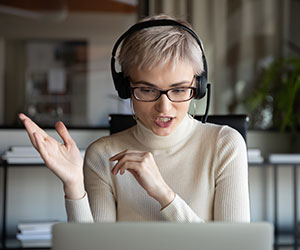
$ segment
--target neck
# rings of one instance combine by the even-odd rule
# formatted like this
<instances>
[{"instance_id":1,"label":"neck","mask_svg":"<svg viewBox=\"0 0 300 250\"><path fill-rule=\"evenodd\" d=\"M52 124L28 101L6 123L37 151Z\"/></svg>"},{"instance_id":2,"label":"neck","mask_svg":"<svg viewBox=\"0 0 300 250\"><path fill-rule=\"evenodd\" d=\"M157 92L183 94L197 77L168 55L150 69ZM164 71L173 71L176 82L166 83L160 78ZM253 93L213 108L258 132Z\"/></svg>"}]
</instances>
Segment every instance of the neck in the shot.
<instances>
[{"instance_id":1,"label":"neck","mask_svg":"<svg viewBox=\"0 0 300 250\"><path fill-rule=\"evenodd\" d=\"M179 143L189 137L193 129L195 124L193 118L188 115L186 115L186 116L175 130L170 134L166 136L160 136L153 133L153 131L147 128L139 121L137 121L136 131L135 129L134 135L139 142L148 148L153 149L161 149L165 148L170 147Z\"/></svg>"}]
</instances>

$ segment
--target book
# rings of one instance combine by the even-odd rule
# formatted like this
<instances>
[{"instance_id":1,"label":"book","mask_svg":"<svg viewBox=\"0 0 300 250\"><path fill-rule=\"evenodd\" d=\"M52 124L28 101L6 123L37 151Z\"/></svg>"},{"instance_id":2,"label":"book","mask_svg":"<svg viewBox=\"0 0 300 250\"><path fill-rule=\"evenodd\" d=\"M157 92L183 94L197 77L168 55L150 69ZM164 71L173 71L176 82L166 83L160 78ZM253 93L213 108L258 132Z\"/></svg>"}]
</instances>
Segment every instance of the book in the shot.
<instances>
[{"instance_id":1,"label":"book","mask_svg":"<svg viewBox=\"0 0 300 250\"><path fill-rule=\"evenodd\" d=\"M2 155L2 159L6 160L8 164L31 164L29 163L36 164L41 164L44 162L43 161L36 149L32 146L12 146Z\"/></svg>"},{"instance_id":2,"label":"book","mask_svg":"<svg viewBox=\"0 0 300 250\"><path fill-rule=\"evenodd\" d=\"M41 230L49 230L51 231L52 226L56 223L60 222L56 220L50 221L38 221L22 222L17 225L17 231L23 233L27 231L32 231L37 232Z\"/></svg>"},{"instance_id":3,"label":"book","mask_svg":"<svg viewBox=\"0 0 300 250\"><path fill-rule=\"evenodd\" d=\"M251 163L263 163L264 162L264 158L261 156L257 157L248 157L248 162Z\"/></svg>"},{"instance_id":4,"label":"book","mask_svg":"<svg viewBox=\"0 0 300 250\"><path fill-rule=\"evenodd\" d=\"M4 154L1 158L7 161L7 163L12 164L43 164L44 162L42 158L40 157L6 157Z\"/></svg>"},{"instance_id":5,"label":"book","mask_svg":"<svg viewBox=\"0 0 300 250\"><path fill-rule=\"evenodd\" d=\"M26 153L28 154L37 152L37 150L32 146L11 146L8 151L18 153Z\"/></svg>"},{"instance_id":6,"label":"book","mask_svg":"<svg viewBox=\"0 0 300 250\"><path fill-rule=\"evenodd\" d=\"M291 164L292 163L299 164L300 162L300 154L270 154L269 157L269 162L272 163L287 163Z\"/></svg>"},{"instance_id":7,"label":"book","mask_svg":"<svg viewBox=\"0 0 300 250\"><path fill-rule=\"evenodd\" d=\"M28 157L38 157L40 156L39 152L35 150L36 151L27 151L29 152L25 151L7 151L3 154L7 157L25 157L23 156Z\"/></svg>"},{"instance_id":8,"label":"book","mask_svg":"<svg viewBox=\"0 0 300 250\"><path fill-rule=\"evenodd\" d=\"M28 240L50 240L52 239L52 235L51 230L50 232L42 234L41 233L33 234L23 234L19 233L16 235L17 239L21 241Z\"/></svg>"},{"instance_id":9,"label":"book","mask_svg":"<svg viewBox=\"0 0 300 250\"><path fill-rule=\"evenodd\" d=\"M52 227L54 224L60 222L56 220L50 221L38 221L22 222L17 225L17 232L18 230L16 237L20 242L22 247L51 247L52 239Z\"/></svg>"},{"instance_id":10,"label":"book","mask_svg":"<svg viewBox=\"0 0 300 250\"><path fill-rule=\"evenodd\" d=\"M21 246L24 248L35 248L33 247L40 248L48 248L52 247L52 240L26 240L24 241L19 241L21 242Z\"/></svg>"},{"instance_id":11,"label":"book","mask_svg":"<svg viewBox=\"0 0 300 250\"><path fill-rule=\"evenodd\" d=\"M48 234L52 232L52 229L50 228L40 228L37 230L38 229L29 230L31 229L27 230L18 230L18 234L25 235L35 235Z\"/></svg>"},{"instance_id":12,"label":"book","mask_svg":"<svg viewBox=\"0 0 300 250\"><path fill-rule=\"evenodd\" d=\"M248 158L248 162L251 163L263 163L264 161L264 159L262 155L261 154L261 150L257 148L249 148L247 152Z\"/></svg>"},{"instance_id":13,"label":"book","mask_svg":"<svg viewBox=\"0 0 300 250\"><path fill-rule=\"evenodd\" d=\"M43 164L44 162L39 153L33 146L12 146L2 155L2 159L7 161L8 164ZM85 152L84 148L80 150L82 157L84 157L85 153Z\"/></svg>"},{"instance_id":14,"label":"book","mask_svg":"<svg viewBox=\"0 0 300 250\"><path fill-rule=\"evenodd\" d=\"M261 150L257 148L249 148L247 151L248 156L261 156Z\"/></svg>"}]
</instances>

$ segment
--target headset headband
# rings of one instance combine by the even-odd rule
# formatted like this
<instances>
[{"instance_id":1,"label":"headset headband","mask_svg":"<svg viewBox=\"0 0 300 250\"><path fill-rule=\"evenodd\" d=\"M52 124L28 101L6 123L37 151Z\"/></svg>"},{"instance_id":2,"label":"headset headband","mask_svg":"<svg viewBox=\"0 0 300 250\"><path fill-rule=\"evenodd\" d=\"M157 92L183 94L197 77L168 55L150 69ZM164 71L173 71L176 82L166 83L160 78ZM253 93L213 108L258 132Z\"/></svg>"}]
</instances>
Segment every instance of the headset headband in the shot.
<instances>
[{"instance_id":1,"label":"headset headband","mask_svg":"<svg viewBox=\"0 0 300 250\"><path fill-rule=\"evenodd\" d=\"M208 70L207 63L203 48L200 40L195 32L191 29L185 25L174 20L168 19L155 19L157 20L152 20L141 22L138 23L129 28L126 32L122 34L116 42L112 50L111 68L113 72L113 73L117 73L115 69L115 56L118 48L120 44L125 38L138 31L144 29L152 27L161 26L177 26L185 30L191 34L197 42L201 50L202 54L203 67L204 71L202 74L204 74L205 78L207 79L208 74Z\"/></svg>"}]
</instances>

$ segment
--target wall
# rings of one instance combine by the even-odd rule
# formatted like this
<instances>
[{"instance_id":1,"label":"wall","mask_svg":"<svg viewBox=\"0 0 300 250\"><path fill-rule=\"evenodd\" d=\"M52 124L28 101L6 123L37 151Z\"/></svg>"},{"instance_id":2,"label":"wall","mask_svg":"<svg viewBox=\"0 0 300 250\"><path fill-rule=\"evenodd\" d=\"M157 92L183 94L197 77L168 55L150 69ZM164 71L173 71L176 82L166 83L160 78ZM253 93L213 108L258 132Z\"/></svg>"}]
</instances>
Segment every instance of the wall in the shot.
<instances>
[{"instance_id":1,"label":"wall","mask_svg":"<svg viewBox=\"0 0 300 250\"><path fill-rule=\"evenodd\" d=\"M114 43L121 34L131 25L136 21L136 14L95 13L91 12L90 14L84 13L70 13L63 21L43 19L39 21L0 14L1 21L0 24L0 52L4 52L2 44L7 39L25 40L28 39L45 39L56 40L85 39L88 43L88 65L86 93L87 105L87 119L86 124L92 126L108 126L107 117L109 113L117 113L121 111L120 106L120 102L116 96L111 76L110 67L111 50ZM5 66L4 53L0 53L0 98L2 93ZM0 103L0 122L4 112L4 108Z\"/></svg>"}]
</instances>

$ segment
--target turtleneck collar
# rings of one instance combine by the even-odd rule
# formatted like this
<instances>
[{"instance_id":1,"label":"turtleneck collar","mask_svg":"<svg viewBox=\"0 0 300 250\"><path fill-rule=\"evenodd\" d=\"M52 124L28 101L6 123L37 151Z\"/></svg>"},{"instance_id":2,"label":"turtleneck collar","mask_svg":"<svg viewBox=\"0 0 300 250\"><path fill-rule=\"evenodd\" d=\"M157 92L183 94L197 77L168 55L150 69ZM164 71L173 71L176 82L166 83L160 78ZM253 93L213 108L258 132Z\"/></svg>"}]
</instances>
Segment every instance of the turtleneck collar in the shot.
<instances>
[{"instance_id":1,"label":"turtleneck collar","mask_svg":"<svg viewBox=\"0 0 300 250\"><path fill-rule=\"evenodd\" d=\"M189 137L189 136L192 132L193 131L196 124L194 120L191 116L187 114L185 117L175 130L170 134L166 136L160 136L155 134L149 129L144 126L141 122L137 121L137 125L133 131L133 133L136 139L142 144L147 147L151 149L162 149L170 147L174 145L176 145L185 139Z\"/></svg>"}]
</instances>

